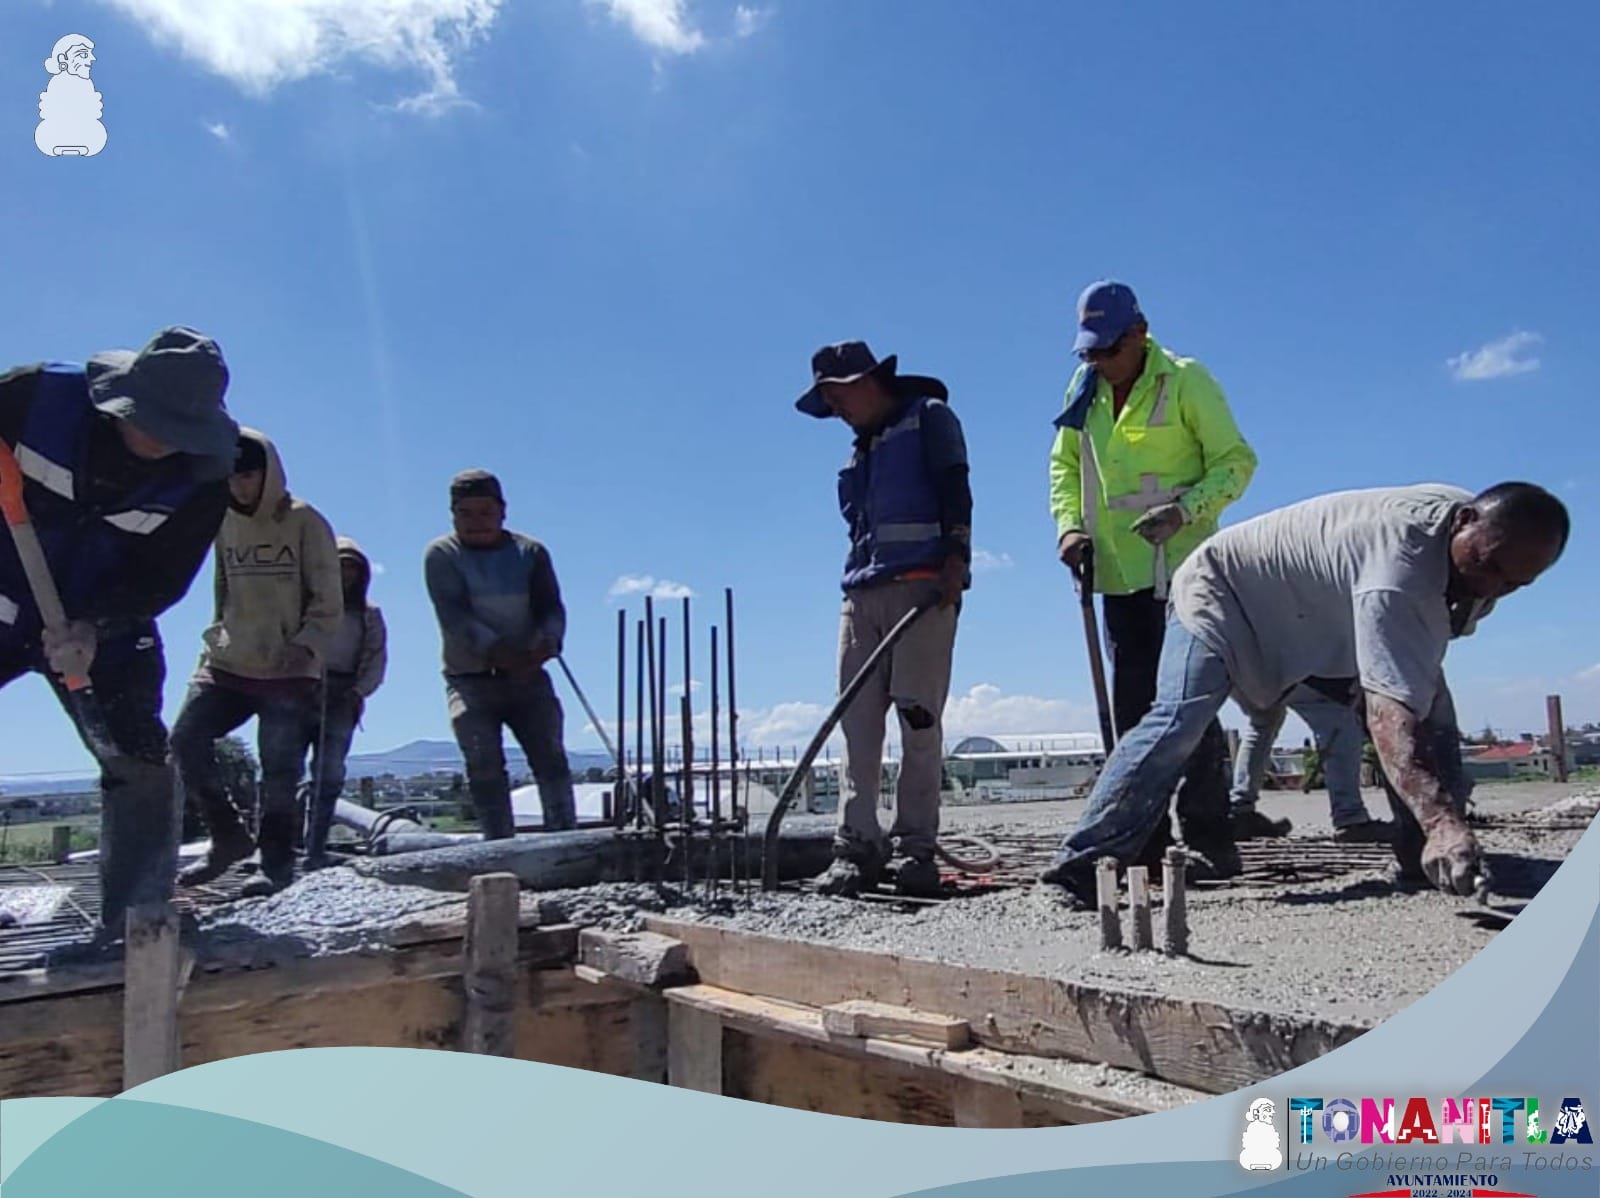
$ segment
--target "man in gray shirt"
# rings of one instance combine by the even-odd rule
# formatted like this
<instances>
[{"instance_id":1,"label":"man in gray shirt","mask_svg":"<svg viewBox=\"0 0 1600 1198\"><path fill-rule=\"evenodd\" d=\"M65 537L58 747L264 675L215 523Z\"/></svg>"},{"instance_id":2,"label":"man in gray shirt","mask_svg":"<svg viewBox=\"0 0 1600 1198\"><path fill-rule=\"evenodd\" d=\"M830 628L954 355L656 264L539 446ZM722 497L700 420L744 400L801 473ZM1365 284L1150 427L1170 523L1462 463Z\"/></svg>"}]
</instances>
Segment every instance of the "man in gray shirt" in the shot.
<instances>
[{"instance_id":1,"label":"man in gray shirt","mask_svg":"<svg viewBox=\"0 0 1600 1198\"><path fill-rule=\"evenodd\" d=\"M1156 703L1143 721L1117 745L1098 780L1087 810L1042 879L1092 902L1094 861L1105 854L1129 862L1151 834L1173 784L1209 721L1231 694L1247 712L1270 712L1299 682L1311 677L1356 679L1366 727L1397 798L1395 851L1403 874L1423 876L1445 891L1471 894L1480 873L1477 844L1466 826L1462 798L1439 751L1455 733L1454 711L1441 667L1448 642L1468 631L1493 602L1532 582L1558 559L1568 539L1569 514L1557 498L1529 483L1503 483L1477 495L1439 484L1329 494L1260 516L1214 535L1176 571Z\"/></svg>"},{"instance_id":2,"label":"man in gray shirt","mask_svg":"<svg viewBox=\"0 0 1600 1198\"><path fill-rule=\"evenodd\" d=\"M440 624L448 704L454 733L464 758L468 784L485 839L506 839L516 835L502 737L507 726L524 750L538 785L545 831L570 829L576 824L573 782L563 743L563 712L543 663L560 654L565 630L565 612L549 553L537 540L504 529L506 507L499 480L487 471L469 470L457 475L449 487L455 532L431 542L423 559L427 586Z\"/></svg>"}]
</instances>

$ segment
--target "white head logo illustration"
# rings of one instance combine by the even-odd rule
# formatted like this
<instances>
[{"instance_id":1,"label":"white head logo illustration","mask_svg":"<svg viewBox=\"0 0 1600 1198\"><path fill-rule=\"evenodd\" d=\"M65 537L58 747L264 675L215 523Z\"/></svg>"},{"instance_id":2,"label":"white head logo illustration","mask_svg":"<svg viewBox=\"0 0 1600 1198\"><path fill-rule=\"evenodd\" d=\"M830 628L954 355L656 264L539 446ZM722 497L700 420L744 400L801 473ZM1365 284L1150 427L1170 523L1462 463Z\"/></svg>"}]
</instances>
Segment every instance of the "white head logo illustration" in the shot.
<instances>
[{"instance_id":1,"label":"white head logo illustration","mask_svg":"<svg viewBox=\"0 0 1600 1198\"><path fill-rule=\"evenodd\" d=\"M1284 1159L1281 1149L1281 1137L1274 1124L1275 1106L1271 1099L1260 1098L1250 1104L1247 1114L1247 1119L1242 1138L1242 1150L1238 1158L1240 1165L1251 1171L1275 1170L1282 1167Z\"/></svg>"},{"instance_id":2,"label":"white head logo illustration","mask_svg":"<svg viewBox=\"0 0 1600 1198\"><path fill-rule=\"evenodd\" d=\"M44 68L52 77L45 92L40 95L40 122L35 131L36 147L47 156L91 156L100 152L106 144L107 131L101 123L102 99L89 78L94 60L93 41L81 35L70 34L58 40Z\"/></svg>"},{"instance_id":3,"label":"white head logo illustration","mask_svg":"<svg viewBox=\"0 0 1600 1198\"><path fill-rule=\"evenodd\" d=\"M1555 1127L1558 1134L1569 1138L1578 1136L1586 1121L1586 1115L1581 1104L1570 1106L1564 1106L1557 1115Z\"/></svg>"}]
</instances>

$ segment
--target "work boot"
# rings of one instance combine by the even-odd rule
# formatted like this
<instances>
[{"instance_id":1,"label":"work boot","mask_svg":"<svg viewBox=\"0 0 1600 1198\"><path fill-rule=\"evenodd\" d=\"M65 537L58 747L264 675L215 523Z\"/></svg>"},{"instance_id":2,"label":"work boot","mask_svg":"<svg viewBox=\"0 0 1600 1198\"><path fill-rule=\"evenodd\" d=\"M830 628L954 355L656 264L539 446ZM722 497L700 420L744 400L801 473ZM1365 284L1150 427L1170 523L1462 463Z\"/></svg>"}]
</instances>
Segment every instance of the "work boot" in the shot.
<instances>
[{"instance_id":1,"label":"work boot","mask_svg":"<svg viewBox=\"0 0 1600 1198\"><path fill-rule=\"evenodd\" d=\"M1081 868L1067 868L1052 866L1040 874L1037 892L1068 910L1094 910L1097 905L1095 877L1088 870Z\"/></svg>"},{"instance_id":2,"label":"work boot","mask_svg":"<svg viewBox=\"0 0 1600 1198\"><path fill-rule=\"evenodd\" d=\"M1205 843L1204 845L1187 845L1188 862L1186 866L1187 879L1198 881L1223 881L1239 876L1243 871L1242 863L1235 845L1223 843Z\"/></svg>"},{"instance_id":3,"label":"work boot","mask_svg":"<svg viewBox=\"0 0 1600 1198\"><path fill-rule=\"evenodd\" d=\"M1230 819L1235 840L1262 839L1274 839L1288 836L1293 826L1289 819L1273 819L1262 814L1254 806L1235 810Z\"/></svg>"},{"instance_id":4,"label":"work boot","mask_svg":"<svg viewBox=\"0 0 1600 1198\"><path fill-rule=\"evenodd\" d=\"M1389 821L1368 819L1363 821L1335 828L1332 836L1338 843L1351 844L1392 843L1394 836L1394 825Z\"/></svg>"},{"instance_id":5,"label":"work boot","mask_svg":"<svg viewBox=\"0 0 1600 1198\"><path fill-rule=\"evenodd\" d=\"M837 897L854 898L859 896L863 890L876 888L879 878L879 869L854 858L839 856L834 859L826 871L816 878L817 893Z\"/></svg>"},{"instance_id":6,"label":"work boot","mask_svg":"<svg viewBox=\"0 0 1600 1198\"><path fill-rule=\"evenodd\" d=\"M575 829L576 823L575 798L571 776L549 782L539 781L537 785L543 816L543 831L561 831Z\"/></svg>"},{"instance_id":7,"label":"work boot","mask_svg":"<svg viewBox=\"0 0 1600 1198\"><path fill-rule=\"evenodd\" d=\"M938 867L931 857L908 857L899 864L895 877L895 888L897 893L905 897L934 898L942 897L943 889Z\"/></svg>"},{"instance_id":8,"label":"work boot","mask_svg":"<svg viewBox=\"0 0 1600 1198\"><path fill-rule=\"evenodd\" d=\"M198 861L179 872L177 880L179 885L188 887L206 884L219 877L235 864L248 858L255 850L255 843L242 825L235 823L214 833L209 850Z\"/></svg>"}]
</instances>

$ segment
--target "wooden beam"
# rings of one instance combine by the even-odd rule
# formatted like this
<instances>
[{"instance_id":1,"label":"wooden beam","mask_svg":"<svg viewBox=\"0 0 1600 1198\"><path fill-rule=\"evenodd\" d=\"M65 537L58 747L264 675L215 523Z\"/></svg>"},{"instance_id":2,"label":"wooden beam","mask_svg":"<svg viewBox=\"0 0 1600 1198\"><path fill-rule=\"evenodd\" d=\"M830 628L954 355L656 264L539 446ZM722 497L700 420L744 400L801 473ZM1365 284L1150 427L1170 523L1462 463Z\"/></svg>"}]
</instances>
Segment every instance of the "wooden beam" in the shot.
<instances>
[{"instance_id":1,"label":"wooden beam","mask_svg":"<svg viewBox=\"0 0 1600 1198\"><path fill-rule=\"evenodd\" d=\"M471 883L465 944L463 1050L487 1055L512 1056L513 1023L520 889L516 876L507 872L476 877Z\"/></svg>"},{"instance_id":2,"label":"wooden beam","mask_svg":"<svg viewBox=\"0 0 1600 1198\"><path fill-rule=\"evenodd\" d=\"M699 984L663 991L672 1012L683 1006L716 1018L723 1029L758 1040L775 1039L802 1042L831 1054L891 1063L913 1071L903 1076L921 1077L924 1088L934 1085L929 1075L939 1075L938 1087L948 1087L961 1080L986 1089L999 1089L1044 1115L1039 1125L1101 1121L1178 1107L1207 1096L1193 1089L1149 1081L1149 1100L1134 1101L1120 1096L1108 1088L1075 1081L1071 1075L1084 1067L1024 1054L1004 1053L981 1048L953 1050L883 1038L833 1038L824 1024L825 1011L806 1005ZM970 1095L955 1100L969 1104L968 1117L1001 1120L1013 1118L1003 1097ZM829 1102L794 1102L796 1095L770 1091L762 1099L838 1114L857 1114L849 1095L839 1094ZM746 1086L735 1062L729 1065L729 1093L744 1093ZM996 1122L971 1126L1021 1126L1017 1123Z\"/></svg>"},{"instance_id":3,"label":"wooden beam","mask_svg":"<svg viewBox=\"0 0 1600 1198\"><path fill-rule=\"evenodd\" d=\"M719 1015L705 1009L682 1003L670 1005L668 1013L667 1062L668 1085L715 1094L723 1094L723 1026Z\"/></svg>"},{"instance_id":4,"label":"wooden beam","mask_svg":"<svg viewBox=\"0 0 1600 1198\"><path fill-rule=\"evenodd\" d=\"M661 917L648 917L649 928L685 942L696 974L705 985L819 1007L861 997L967 1019L977 1043L987 1048L1108 1065L1137 1071L1195 1090L1217 1094L1254 1084L1317 1058L1363 1034L1365 1027L1308 1019L1203 1000L1113 989L1091 984L973 968L741 932Z\"/></svg>"},{"instance_id":5,"label":"wooden beam","mask_svg":"<svg viewBox=\"0 0 1600 1198\"><path fill-rule=\"evenodd\" d=\"M123 1088L130 1089L179 1069L178 1007L181 978L179 931L175 911L169 902L135 905L127 910L125 926L125 986L123 1000Z\"/></svg>"},{"instance_id":6,"label":"wooden beam","mask_svg":"<svg viewBox=\"0 0 1600 1198\"><path fill-rule=\"evenodd\" d=\"M973 1128L1019 1128L1024 1126L1022 1096L1017 1090L1002 1085L982 1083L968 1078L956 1078L952 1090L955 1126Z\"/></svg>"},{"instance_id":7,"label":"wooden beam","mask_svg":"<svg viewBox=\"0 0 1600 1198\"><path fill-rule=\"evenodd\" d=\"M687 950L681 942L649 932L618 933L587 927L579 935L579 956L583 964L613 976L619 980L650 988L681 984L690 979Z\"/></svg>"},{"instance_id":8,"label":"wooden beam","mask_svg":"<svg viewBox=\"0 0 1600 1198\"><path fill-rule=\"evenodd\" d=\"M830 1035L904 1039L930 1043L942 1048L953 1049L966 1047L971 1041L970 1025L964 1020L866 1000L849 1000L822 1008L823 1025Z\"/></svg>"}]
</instances>

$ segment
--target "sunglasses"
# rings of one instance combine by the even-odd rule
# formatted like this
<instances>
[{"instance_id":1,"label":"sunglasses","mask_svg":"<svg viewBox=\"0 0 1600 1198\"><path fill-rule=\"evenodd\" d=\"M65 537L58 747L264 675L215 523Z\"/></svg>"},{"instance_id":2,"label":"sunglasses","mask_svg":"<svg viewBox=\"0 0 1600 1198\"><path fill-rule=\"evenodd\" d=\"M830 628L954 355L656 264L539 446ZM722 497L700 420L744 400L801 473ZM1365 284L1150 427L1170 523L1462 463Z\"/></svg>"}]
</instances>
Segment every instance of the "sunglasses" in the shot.
<instances>
[{"instance_id":1,"label":"sunglasses","mask_svg":"<svg viewBox=\"0 0 1600 1198\"><path fill-rule=\"evenodd\" d=\"M1079 354L1080 359L1086 362L1093 363L1114 357L1124 349L1129 340L1132 330L1124 332L1117 340L1110 345L1105 347L1086 349Z\"/></svg>"}]
</instances>

